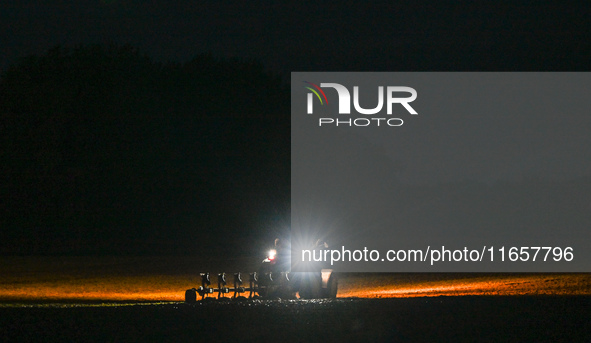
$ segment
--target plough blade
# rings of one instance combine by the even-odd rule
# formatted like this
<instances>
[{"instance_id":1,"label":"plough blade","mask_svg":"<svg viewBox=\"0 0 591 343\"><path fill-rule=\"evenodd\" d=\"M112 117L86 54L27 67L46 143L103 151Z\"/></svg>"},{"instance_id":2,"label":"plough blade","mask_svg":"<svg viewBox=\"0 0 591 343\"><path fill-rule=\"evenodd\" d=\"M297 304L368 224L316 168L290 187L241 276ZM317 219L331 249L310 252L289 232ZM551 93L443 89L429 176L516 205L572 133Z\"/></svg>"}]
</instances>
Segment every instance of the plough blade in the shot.
<instances>
[{"instance_id":1,"label":"plough blade","mask_svg":"<svg viewBox=\"0 0 591 343\"><path fill-rule=\"evenodd\" d=\"M187 290L185 294L185 302L196 302L198 297L202 300L209 298L214 298L222 300L237 299L252 299L263 298L282 297L287 294L293 294L295 297L295 292L291 289L292 282L290 281L289 274L285 272L266 272L261 274L254 272L248 274L248 281L246 285L242 278L242 273L232 273L232 282L228 281L226 273L221 273L217 274L217 287L212 287L212 282L210 277L210 273L200 273L201 283L199 287ZM229 283L233 287L228 287Z\"/></svg>"},{"instance_id":2,"label":"plough blade","mask_svg":"<svg viewBox=\"0 0 591 343\"><path fill-rule=\"evenodd\" d=\"M210 273L200 273L201 281L201 286L187 290L185 296L185 302L195 302L197 299L198 294L202 300L211 295L217 294L217 299L231 299L246 298L250 299L257 298L261 289L265 287L259 286L258 274L255 272L248 274L248 285L246 288L242 279L242 274L239 272L233 274L233 287L228 287L228 283L225 272L217 274L217 287L211 287ZM232 294L232 297L227 297L226 294Z\"/></svg>"}]
</instances>

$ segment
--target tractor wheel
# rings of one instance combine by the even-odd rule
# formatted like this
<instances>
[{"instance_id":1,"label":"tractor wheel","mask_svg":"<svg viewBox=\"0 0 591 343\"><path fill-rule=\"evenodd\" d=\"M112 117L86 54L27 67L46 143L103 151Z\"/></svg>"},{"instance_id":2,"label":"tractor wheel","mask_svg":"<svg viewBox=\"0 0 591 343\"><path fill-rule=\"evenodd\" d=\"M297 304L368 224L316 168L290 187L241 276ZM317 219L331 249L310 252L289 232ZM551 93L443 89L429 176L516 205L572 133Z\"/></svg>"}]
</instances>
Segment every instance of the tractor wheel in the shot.
<instances>
[{"instance_id":1,"label":"tractor wheel","mask_svg":"<svg viewBox=\"0 0 591 343\"><path fill-rule=\"evenodd\" d=\"M196 302L197 294L196 289L192 288L194 289L190 289L186 290L185 295L185 302L188 303L194 303Z\"/></svg>"},{"instance_id":2,"label":"tractor wheel","mask_svg":"<svg viewBox=\"0 0 591 343\"><path fill-rule=\"evenodd\" d=\"M317 299L321 297L321 282L320 278L313 275L307 275L302 278L300 285L299 296L302 299Z\"/></svg>"},{"instance_id":3,"label":"tractor wheel","mask_svg":"<svg viewBox=\"0 0 591 343\"><path fill-rule=\"evenodd\" d=\"M326 292L325 294L327 299L334 299L337 297L338 289L338 279L334 273L330 276L327 286Z\"/></svg>"}]
</instances>

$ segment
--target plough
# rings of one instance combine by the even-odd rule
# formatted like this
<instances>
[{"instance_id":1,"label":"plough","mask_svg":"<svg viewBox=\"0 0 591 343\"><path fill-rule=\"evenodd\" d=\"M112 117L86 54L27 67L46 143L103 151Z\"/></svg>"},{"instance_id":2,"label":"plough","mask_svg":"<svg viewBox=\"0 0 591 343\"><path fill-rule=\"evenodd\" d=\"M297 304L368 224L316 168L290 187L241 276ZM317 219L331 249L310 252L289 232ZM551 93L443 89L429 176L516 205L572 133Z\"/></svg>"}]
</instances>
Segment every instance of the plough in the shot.
<instances>
[{"instance_id":1,"label":"plough","mask_svg":"<svg viewBox=\"0 0 591 343\"><path fill-rule=\"evenodd\" d=\"M197 301L197 295L203 300L211 296L217 297L217 299L255 299L266 296L272 286L279 287L284 287L289 281L287 273L281 272L277 276L276 273L265 273L261 276L258 272L249 273L248 282L248 287L244 287L244 283L240 272L233 274L233 287L228 287L228 282L226 278L226 273L217 273L217 287L211 287L210 273L200 273L201 281L201 287L186 290L185 295L185 301L188 303L193 303ZM260 276L264 280L259 280ZM233 294L229 297L225 295Z\"/></svg>"},{"instance_id":2,"label":"plough","mask_svg":"<svg viewBox=\"0 0 591 343\"><path fill-rule=\"evenodd\" d=\"M285 255L282 259L280 254L278 255L276 249L271 249L259 268L259 272L249 273L248 287L245 287L240 273L233 273L233 287L229 287L225 272L217 274L217 287L211 287L210 273L200 273L201 281L201 286L185 290L185 301L189 303L195 303L198 295L203 300L217 295L217 299L255 299L259 298L268 299L278 298L287 299L296 299L296 292L302 299L337 298L338 280L332 269L322 269L319 265L313 268L311 272L301 272L293 273L289 272L289 260Z\"/></svg>"}]
</instances>

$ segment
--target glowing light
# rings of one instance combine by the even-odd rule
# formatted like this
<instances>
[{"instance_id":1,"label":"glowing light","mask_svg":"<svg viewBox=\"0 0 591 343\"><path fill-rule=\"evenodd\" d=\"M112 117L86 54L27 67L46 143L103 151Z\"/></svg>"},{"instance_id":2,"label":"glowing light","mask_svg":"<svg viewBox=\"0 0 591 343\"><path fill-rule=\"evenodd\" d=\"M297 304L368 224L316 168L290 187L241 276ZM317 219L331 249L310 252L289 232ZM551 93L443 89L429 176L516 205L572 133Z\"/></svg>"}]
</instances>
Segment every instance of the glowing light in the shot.
<instances>
[{"instance_id":1,"label":"glowing light","mask_svg":"<svg viewBox=\"0 0 591 343\"><path fill-rule=\"evenodd\" d=\"M276 256L276 251L275 249L271 249L268 254L268 259L270 260L274 260Z\"/></svg>"}]
</instances>

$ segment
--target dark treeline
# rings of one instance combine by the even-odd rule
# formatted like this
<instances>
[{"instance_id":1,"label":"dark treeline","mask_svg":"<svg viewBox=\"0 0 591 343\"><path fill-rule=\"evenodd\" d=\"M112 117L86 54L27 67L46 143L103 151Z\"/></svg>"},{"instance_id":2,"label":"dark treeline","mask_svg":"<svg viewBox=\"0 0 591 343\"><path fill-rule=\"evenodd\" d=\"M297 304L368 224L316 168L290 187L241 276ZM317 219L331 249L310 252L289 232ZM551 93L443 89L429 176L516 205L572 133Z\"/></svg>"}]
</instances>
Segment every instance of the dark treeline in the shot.
<instances>
[{"instance_id":1,"label":"dark treeline","mask_svg":"<svg viewBox=\"0 0 591 343\"><path fill-rule=\"evenodd\" d=\"M86 46L70 49L57 47L40 56L28 56L5 71L0 79L0 252L8 254L73 253L190 253L197 249L238 248L261 239L289 220L290 145L289 90L279 77L268 73L258 62L220 59L204 53L183 64L156 63L130 46Z\"/></svg>"},{"instance_id":2,"label":"dark treeline","mask_svg":"<svg viewBox=\"0 0 591 343\"><path fill-rule=\"evenodd\" d=\"M3 73L0 82L0 254L166 254L208 252L231 254L256 251L289 226L290 200L290 103L288 86L255 61L219 59L204 53L185 63L158 64L129 46L91 46L72 49L55 48L43 55L24 58ZM423 228L439 228L442 236L463 235L475 227L492 233L499 228L509 228L535 236L541 227L560 234L562 228L581 233L591 224L591 178L583 177L575 180L555 181L529 178L491 184L472 182L411 188L392 181L392 198L387 203L396 223L393 231ZM342 217L342 210L326 216Z\"/></svg>"}]
</instances>

